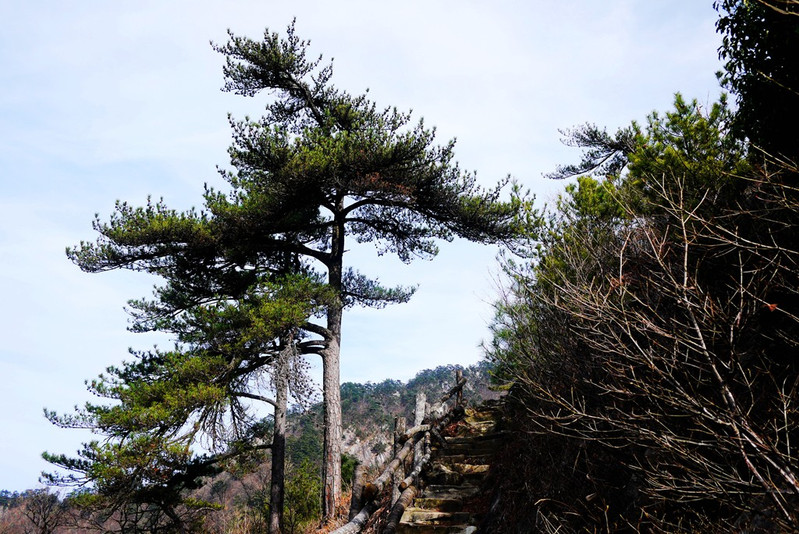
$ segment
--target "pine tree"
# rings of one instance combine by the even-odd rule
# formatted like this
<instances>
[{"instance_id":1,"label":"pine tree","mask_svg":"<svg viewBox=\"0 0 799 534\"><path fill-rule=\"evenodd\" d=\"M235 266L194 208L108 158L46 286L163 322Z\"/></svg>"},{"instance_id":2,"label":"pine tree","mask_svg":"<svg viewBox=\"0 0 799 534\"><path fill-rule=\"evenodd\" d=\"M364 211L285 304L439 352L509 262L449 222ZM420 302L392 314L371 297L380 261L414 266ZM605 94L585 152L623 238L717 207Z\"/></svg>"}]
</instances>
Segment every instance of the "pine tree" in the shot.
<instances>
[{"instance_id":1,"label":"pine tree","mask_svg":"<svg viewBox=\"0 0 799 534\"><path fill-rule=\"evenodd\" d=\"M339 365L343 310L356 305L377 307L409 300L414 288L387 288L344 263L347 241L372 242L380 254L393 253L406 263L415 258L433 258L437 252L436 240L452 240L455 236L484 244L511 240L524 199L516 193L508 203L498 199L507 179L490 190L481 189L473 174L463 172L453 161L454 142L436 146L434 130L426 129L422 121L412 125L411 115L391 108L381 110L364 95L355 96L331 86L332 67L306 59L308 43L297 38L292 23L285 38L267 30L260 42L230 34L229 43L214 48L227 57L225 90L250 97L264 90L273 96L261 120L231 121L234 141L229 151L234 171L222 173L232 188L228 194L208 188L203 212L178 213L157 202L138 209L121 202L108 222L95 221L95 228L101 236L96 243L82 243L67 255L85 271L96 272L121 268L146 271L163 277L169 282L158 290L153 302L134 302L138 330L169 328L169 317L200 304L212 294L221 299L259 292L258 283L291 263L291 272L326 285L331 295L324 303L324 324L309 319L298 325L295 335L300 353L321 355L323 363L324 424L323 515L331 518L341 491L341 424Z\"/></svg>"}]
</instances>

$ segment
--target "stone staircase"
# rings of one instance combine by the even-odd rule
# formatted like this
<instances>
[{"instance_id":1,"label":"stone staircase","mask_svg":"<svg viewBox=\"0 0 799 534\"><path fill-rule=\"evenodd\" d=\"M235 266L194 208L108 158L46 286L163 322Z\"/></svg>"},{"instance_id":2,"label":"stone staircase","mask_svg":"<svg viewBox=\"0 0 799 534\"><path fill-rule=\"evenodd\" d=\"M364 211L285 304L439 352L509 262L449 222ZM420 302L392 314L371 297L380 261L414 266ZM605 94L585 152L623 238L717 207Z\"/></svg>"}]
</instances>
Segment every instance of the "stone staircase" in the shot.
<instances>
[{"instance_id":1,"label":"stone staircase","mask_svg":"<svg viewBox=\"0 0 799 534\"><path fill-rule=\"evenodd\" d=\"M464 419L447 428L445 437L446 447L433 447L430 466L422 473L420 493L405 511L398 526L397 532L411 534L475 534L490 504L490 498L480 487L487 474L492 457L504 437L497 424L501 411L500 401L487 401L476 408L467 408Z\"/></svg>"}]
</instances>

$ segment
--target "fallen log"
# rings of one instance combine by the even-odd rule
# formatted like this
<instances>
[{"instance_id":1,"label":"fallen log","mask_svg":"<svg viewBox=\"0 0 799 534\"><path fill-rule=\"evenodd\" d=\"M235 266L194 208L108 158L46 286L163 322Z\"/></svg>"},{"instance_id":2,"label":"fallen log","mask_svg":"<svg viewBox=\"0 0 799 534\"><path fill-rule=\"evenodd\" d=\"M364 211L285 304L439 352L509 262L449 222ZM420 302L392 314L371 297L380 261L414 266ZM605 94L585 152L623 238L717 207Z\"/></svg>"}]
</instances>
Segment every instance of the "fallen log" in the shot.
<instances>
[{"instance_id":1,"label":"fallen log","mask_svg":"<svg viewBox=\"0 0 799 534\"><path fill-rule=\"evenodd\" d=\"M369 503L361 509L361 511L352 519L346 524L332 532L329 534L359 534L366 524L369 518L376 508L375 503Z\"/></svg>"},{"instance_id":2,"label":"fallen log","mask_svg":"<svg viewBox=\"0 0 799 534\"><path fill-rule=\"evenodd\" d=\"M409 429L399 438L402 442L406 441L417 434L421 432L426 432L431 429L431 425L427 424L420 424Z\"/></svg>"},{"instance_id":3,"label":"fallen log","mask_svg":"<svg viewBox=\"0 0 799 534\"><path fill-rule=\"evenodd\" d=\"M413 449L416 439L409 439L395 457L388 465L378 478L372 483L365 484L363 489L362 496L363 502L367 502L375 498L382 491L394 472L396 471Z\"/></svg>"},{"instance_id":4,"label":"fallen log","mask_svg":"<svg viewBox=\"0 0 799 534\"><path fill-rule=\"evenodd\" d=\"M367 469L362 463L358 463L354 470L353 479L351 502L348 520L351 520L357 516L362 506L363 501L362 494L363 496L364 478Z\"/></svg>"},{"instance_id":5,"label":"fallen log","mask_svg":"<svg viewBox=\"0 0 799 534\"><path fill-rule=\"evenodd\" d=\"M449 400L452 396L462 390L463 386L466 384L467 380L466 378L461 376L457 381L455 385L440 399L439 404L442 404Z\"/></svg>"},{"instance_id":6,"label":"fallen log","mask_svg":"<svg viewBox=\"0 0 799 534\"><path fill-rule=\"evenodd\" d=\"M395 534L398 525L406 508L412 503L417 493L417 490L416 486L410 486L404 490L397 502L392 509L387 519L387 524L383 530L383 534Z\"/></svg>"},{"instance_id":7,"label":"fallen log","mask_svg":"<svg viewBox=\"0 0 799 534\"><path fill-rule=\"evenodd\" d=\"M428 451L421 459L414 469L399 485L399 489L404 491L405 490L412 485L415 479L421 472L424 467L430 460L431 455Z\"/></svg>"}]
</instances>

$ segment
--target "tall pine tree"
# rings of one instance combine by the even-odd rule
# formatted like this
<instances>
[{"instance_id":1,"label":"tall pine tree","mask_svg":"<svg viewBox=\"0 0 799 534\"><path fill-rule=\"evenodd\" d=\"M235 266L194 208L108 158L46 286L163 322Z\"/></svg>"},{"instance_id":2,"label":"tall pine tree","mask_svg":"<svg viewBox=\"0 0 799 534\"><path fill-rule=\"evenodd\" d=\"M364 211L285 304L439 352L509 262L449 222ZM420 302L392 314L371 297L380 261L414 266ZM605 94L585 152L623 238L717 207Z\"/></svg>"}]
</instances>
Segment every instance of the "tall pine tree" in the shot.
<instances>
[{"instance_id":1,"label":"tall pine tree","mask_svg":"<svg viewBox=\"0 0 799 534\"><path fill-rule=\"evenodd\" d=\"M347 241L374 243L380 254L391 252L407 263L415 258L433 258L437 252L436 241L459 237L481 243L505 242L513 237L523 199L516 195L508 203L498 199L507 179L488 191L478 186L474 175L462 171L453 161L454 142L436 146L434 131L393 108L380 109L363 95L354 96L331 85L332 68L306 58L308 43L297 38L292 23L285 38L266 30L262 42L230 34L228 43L214 48L226 56L225 90L251 97L264 90L272 97L261 120L231 121L234 141L229 151L234 171L222 173L232 188L228 193L207 189L204 211L177 213L158 203L139 209L120 202L108 222L95 221L100 237L95 243L84 243L67 254L85 271L96 272L121 268L141 270L163 276L169 281L152 303L137 303L139 329L162 329L164 318L197 304L212 293L219 299L258 291L258 282L291 260L293 272L326 284L332 296L325 302L324 322L304 321L295 332L303 354L318 353L323 360L324 429L323 514L331 518L341 491L341 423L339 367L343 309L356 305L379 307L408 300L414 291L408 288L387 288L344 264Z\"/></svg>"}]
</instances>

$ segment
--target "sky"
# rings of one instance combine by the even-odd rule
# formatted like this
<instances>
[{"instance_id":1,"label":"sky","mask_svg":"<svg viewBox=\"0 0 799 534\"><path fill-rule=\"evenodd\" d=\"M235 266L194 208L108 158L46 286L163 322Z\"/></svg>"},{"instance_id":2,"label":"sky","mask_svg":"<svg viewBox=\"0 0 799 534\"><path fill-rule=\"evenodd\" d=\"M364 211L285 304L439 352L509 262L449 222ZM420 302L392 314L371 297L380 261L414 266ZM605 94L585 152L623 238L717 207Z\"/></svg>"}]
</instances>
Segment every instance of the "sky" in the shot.
<instances>
[{"instance_id":1,"label":"sky","mask_svg":"<svg viewBox=\"0 0 799 534\"><path fill-rule=\"evenodd\" d=\"M719 45L712 0L529 0L488 2L473 0L336 1L211 0L26 1L0 0L0 329L0 489L15 491L38 487L39 473L51 467L39 457L42 451L73 453L90 434L54 427L43 416L43 408L67 412L91 399L83 383L128 357L128 347L170 346L167 338L127 332L126 300L149 296L156 279L131 271L85 274L65 257L65 248L96 237L90 225L96 213L106 220L117 199L142 206L150 195L179 210L201 205L204 184L225 188L216 168L228 168L229 115L259 117L269 95L247 98L221 92L223 59L208 42L225 43L227 31L259 39L266 28L282 33L295 16L297 35L311 41L311 54L334 59L334 85L356 95L366 90L379 107L395 106L436 127L440 143L457 137L456 158L463 169L476 171L480 183L489 187L509 174L537 195L539 205L553 198L565 185L541 176L580 157L579 152L562 144L560 130L590 122L614 130L657 110L669 110L675 91L708 104L721 94L716 78ZM409 380L420 370L448 364L470 365L480 361L499 288L498 249L457 241L442 244L438 258L406 265L391 257L378 257L370 246L352 249L346 261L386 284L419 285L412 302L380 310L351 310L344 316L341 381Z\"/></svg>"}]
</instances>

